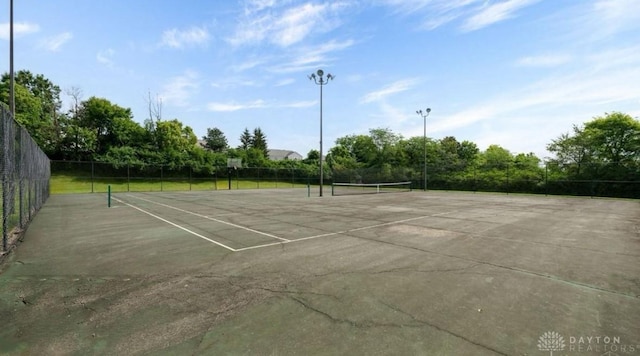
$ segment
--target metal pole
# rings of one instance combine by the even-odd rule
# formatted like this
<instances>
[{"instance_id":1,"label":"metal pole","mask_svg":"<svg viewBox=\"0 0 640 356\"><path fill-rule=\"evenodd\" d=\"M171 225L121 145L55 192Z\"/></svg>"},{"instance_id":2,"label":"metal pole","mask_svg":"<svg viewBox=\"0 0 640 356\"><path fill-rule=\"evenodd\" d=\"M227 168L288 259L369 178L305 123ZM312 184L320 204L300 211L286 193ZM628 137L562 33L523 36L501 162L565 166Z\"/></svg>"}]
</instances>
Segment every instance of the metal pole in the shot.
<instances>
[{"instance_id":1,"label":"metal pole","mask_svg":"<svg viewBox=\"0 0 640 356\"><path fill-rule=\"evenodd\" d=\"M320 161L319 163L320 171L320 181L319 196L322 197L323 195L323 138L322 140L323 132L322 128L323 126L323 80L321 76L320 81L320 143L319 141L320 147L319 157Z\"/></svg>"},{"instance_id":2,"label":"metal pole","mask_svg":"<svg viewBox=\"0 0 640 356\"><path fill-rule=\"evenodd\" d=\"M10 70L10 109L12 118L15 120L15 91L14 84L15 80L14 67L14 33L13 4L13 0L10 0L10 46L9 55L10 67L9 72Z\"/></svg>"},{"instance_id":3,"label":"metal pole","mask_svg":"<svg viewBox=\"0 0 640 356\"><path fill-rule=\"evenodd\" d=\"M427 154L426 133L426 114L424 117L423 115L424 123L423 143L424 147L424 191L428 190L427 189Z\"/></svg>"},{"instance_id":4,"label":"metal pole","mask_svg":"<svg viewBox=\"0 0 640 356\"><path fill-rule=\"evenodd\" d=\"M323 195L323 186L324 182L323 178L324 174L323 169L323 108L323 86L327 84L330 80L334 79L335 75L327 74L325 79L323 70L319 69L316 73L312 73L309 77L309 79L314 81L314 83L320 86L320 143L319 141L320 148L319 157L320 179L319 196L322 197Z\"/></svg>"},{"instance_id":5,"label":"metal pole","mask_svg":"<svg viewBox=\"0 0 640 356\"><path fill-rule=\"evenodd\" d=\"M426 119L429 114L430 114L431 110L431 108L427 108L425 112L421 110L417 110L416 113L423 117L424 121L423 146L424 144L424 173L423 171L424 177L424 184L423 188L425 192L427 189L427 150L426 129Z\"/></svg>"}]
</instances>

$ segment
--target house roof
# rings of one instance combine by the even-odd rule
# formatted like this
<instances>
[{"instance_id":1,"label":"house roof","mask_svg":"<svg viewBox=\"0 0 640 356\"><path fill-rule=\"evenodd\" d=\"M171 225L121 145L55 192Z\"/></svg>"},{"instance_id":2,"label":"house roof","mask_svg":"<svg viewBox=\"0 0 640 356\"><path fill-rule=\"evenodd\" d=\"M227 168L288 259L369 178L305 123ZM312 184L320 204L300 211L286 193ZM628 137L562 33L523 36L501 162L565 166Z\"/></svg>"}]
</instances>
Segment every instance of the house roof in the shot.
<instances>
[{"instance_id":1,"label":"house roof","mask_svg":"<svg viewBox=\"0 0 640 356\"><path fill-rule=\"evenodd\" d=\"M286 159L299 160L303 158L300 154L294 151L289 150L275 149L269 149L268 151L268 155L269 159L274 160L281 160Z\"/></svg>"}]
</instances>

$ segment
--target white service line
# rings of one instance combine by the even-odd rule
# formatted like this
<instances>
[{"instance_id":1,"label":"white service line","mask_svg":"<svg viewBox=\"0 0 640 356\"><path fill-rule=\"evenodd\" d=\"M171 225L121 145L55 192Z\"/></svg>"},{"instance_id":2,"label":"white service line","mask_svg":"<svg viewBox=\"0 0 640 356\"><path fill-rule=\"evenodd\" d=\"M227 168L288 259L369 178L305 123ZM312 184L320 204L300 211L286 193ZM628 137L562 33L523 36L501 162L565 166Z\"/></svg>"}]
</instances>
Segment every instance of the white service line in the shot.
<instances>
[{"instance_id":1,"label":"white service line","mask_svg":"<svg viewBox=\"0 0 640 356\"><path fill-rule=\"evenodd\" d=\"M127 203L112 196L112 199L117 201L130 207L142 212L155 218L171 225L189 233L220 246L225 248L235 253L237 250L228 246L199 234L184 227L165 219L154 214L146 211L142 209Z\"/></svg>"},{"instance_id":2,"label":"white service line","mask_svg":"<svg viewBox=\"0 0 640 356\"><path fill-rule=\"evenodd\" d=\"M440 216L449 214L452 212L445 212L441 213L416 217L395 221L357 228L335 232L316 235L306 237L287 241L286 242L272 243L252 246L241 248L234 250L237 252L253 249L272 246L301 241L342 234L369 229L390 225L402 223L410 221L422 219L430 217Z\"/></svg>"},{"instance_id":3,"label":"white service line","mask_svg":"<svg viewBox=\"0 0 640 356\"><path fill-rule=\"evenodd\" d=\"M238 228L258 234L266 236L286 242L290 242L291 240L283 238L267 233L239 225L221 220L197 213L189 211L147 199L129 195L126 196L145 201L165 207L186 213L203 218L213 221L231 226Z\"/></svg>"}]
</instances>

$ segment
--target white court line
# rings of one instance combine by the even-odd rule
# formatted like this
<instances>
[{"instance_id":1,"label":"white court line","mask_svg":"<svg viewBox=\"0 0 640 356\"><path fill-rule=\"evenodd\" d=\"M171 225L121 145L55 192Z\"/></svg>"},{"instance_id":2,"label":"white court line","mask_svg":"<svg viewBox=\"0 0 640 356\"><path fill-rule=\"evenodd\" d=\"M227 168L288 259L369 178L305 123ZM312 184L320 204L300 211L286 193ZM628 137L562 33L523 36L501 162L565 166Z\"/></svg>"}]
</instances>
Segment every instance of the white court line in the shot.
<instances>
[{"instance_id":1,"label":"white court line","mask_svg":"<svg viewBox=\"0 0 640 356\"><path fill-rule=\"evenodd\" d=\"M137 199L145 201L162 206L186 213L213 221L231 226L238 228L258 234L266 236L283 241L284 242L288 242L292 240L283 238L267 233L239 225L221 220L197 213L189 211L154 201L130 195L126 195L128 196Z\"/></svg>"},{"instance_id":2,"label":"white court line","mask_svg":"<svg viewBox=\"0 0 640 356\"><path fill-rule=\"evenodd\" d=\"M199 234L177 224L142 209L127 203L112 196L112 199L124 204L135 209L162 221L180 229L203 239L225 248L233 252L239 251L228 246Z\"/></svg>"},{"instance_id":3,"label":"white court line","mask_svg":"<svg viewBox=\"0 0 640 356\"><path fill-rule=\"evenodd\" d=\"M346 230L335 232L316 235L287 241L287 242L272 243L241 248L234 250L237 252L271 246L278 245L295 242L308 240L323 237L331 236L369 229L390 225L402 223L410 221L439 216L450 214L452 212L445 212L441 213L416 217L395 221L378 224L374 225Z\"/></svg>"}]
</instances>

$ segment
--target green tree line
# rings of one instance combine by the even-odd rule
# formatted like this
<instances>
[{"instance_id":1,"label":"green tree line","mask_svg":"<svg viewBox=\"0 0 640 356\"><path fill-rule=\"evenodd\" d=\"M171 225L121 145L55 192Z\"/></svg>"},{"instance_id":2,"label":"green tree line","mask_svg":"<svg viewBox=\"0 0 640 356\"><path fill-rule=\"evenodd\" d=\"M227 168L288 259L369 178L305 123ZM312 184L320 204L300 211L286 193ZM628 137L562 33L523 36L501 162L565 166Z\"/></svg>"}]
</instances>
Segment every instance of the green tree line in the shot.
<instances>
[{"instance_id":1,"label":"green tree line","mask_svg":"<svg viewBox=\"0 0 640 356\"><path fill-rule=\"evenodd\" d=\"M555 181L599 180L621 182L635 182L640 180L640 122L624 112L611 112L594 118L551 141L545 148L554 155L544 162L533 153L513 153L497 144L480 151L475 143L450 136L439 139L416 137L405 138L387 128L370 129L368 134L348 135L338 138L327 154L325 175L341 181L367 181L366 172L376 172L370 174L372 180L389 181L409 178L420 182L426 153L429 181L455 188L457 182L473 182L480 189L491 182L510 181L512 186L518 182L529 184L550 178ZM121 164L162 165L172 167L189 166L196 170L207 170L215 166L225 166L228 158L241 158L245 166L258 167L306 169L311 174L317 174L319 152L312 149L304 160L273 161L268 158L267 136L259 127L252 130L246 129L239 135L240 145L235 148L229 147L225 134L216 127L208 128L201 145L191 127L185 125L177 118L167 120L161 117L161 101L149 99L149 115L142 124L135 121L131 110L95 96L82 100L81 90L73 87L65 93L73 99L73 108L62 110L61 89L41 74L35 75L28 71L18 71L15 78L16 120L25 127L50 158L56 160L100 161ZM5 72L0 83L0 102L8 103L9 76Z\"/></svg>"}]
</instances>

